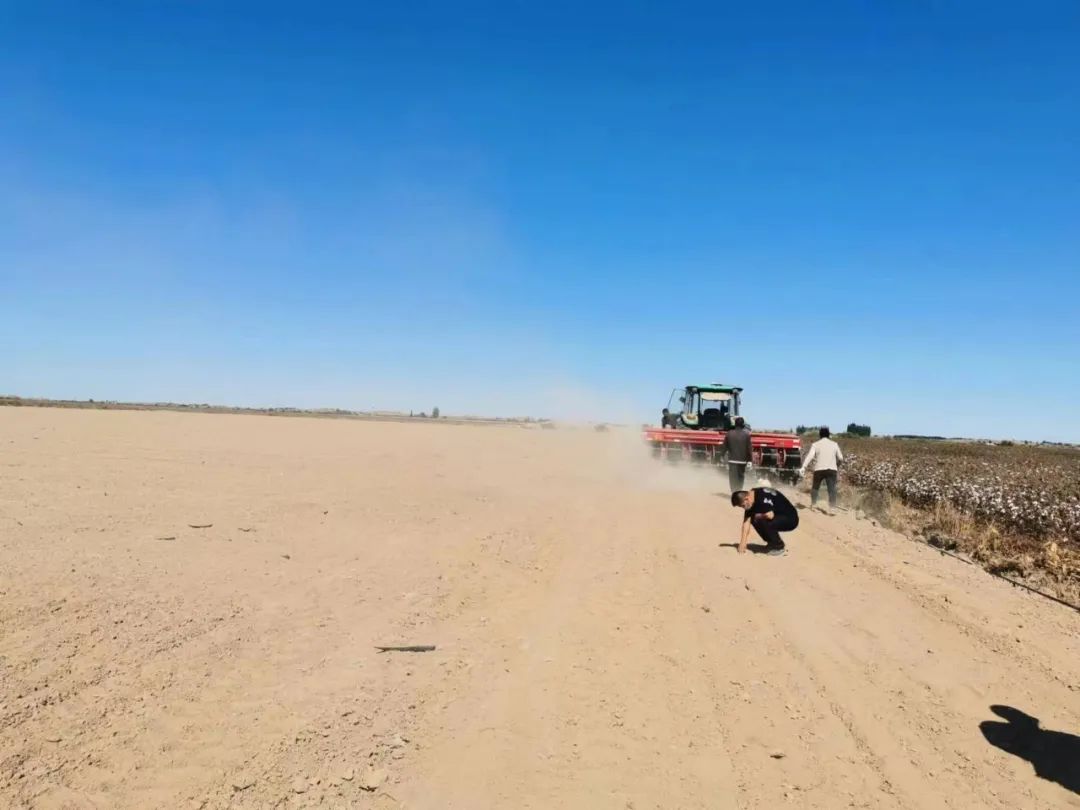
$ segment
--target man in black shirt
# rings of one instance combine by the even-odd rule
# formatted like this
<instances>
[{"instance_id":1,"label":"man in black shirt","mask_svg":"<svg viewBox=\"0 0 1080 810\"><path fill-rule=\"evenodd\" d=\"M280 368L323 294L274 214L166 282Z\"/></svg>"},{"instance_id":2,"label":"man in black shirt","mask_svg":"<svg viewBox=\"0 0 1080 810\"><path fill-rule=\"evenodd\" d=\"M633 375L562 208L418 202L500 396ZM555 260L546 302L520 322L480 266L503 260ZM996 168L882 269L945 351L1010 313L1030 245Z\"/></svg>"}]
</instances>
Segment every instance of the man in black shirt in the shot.
<instances>
[{"instance_id":1,"label":"man in black shirt","mask_svg":"<svg viewBox=\"0 0 1080 810\"><path fill-rule=\"evenodd\" d=\"M785 545L779 533L783 531L790 531L798 527L799 519L797 510L783 494L774 489L766 487L760 487L747 491L737 491L731 495L732 506L744 509L744 518L738 551L743 554L746 550L751 525L766 543L766 553L772 557L785 554Z\"/></svg>"}]
</instances>

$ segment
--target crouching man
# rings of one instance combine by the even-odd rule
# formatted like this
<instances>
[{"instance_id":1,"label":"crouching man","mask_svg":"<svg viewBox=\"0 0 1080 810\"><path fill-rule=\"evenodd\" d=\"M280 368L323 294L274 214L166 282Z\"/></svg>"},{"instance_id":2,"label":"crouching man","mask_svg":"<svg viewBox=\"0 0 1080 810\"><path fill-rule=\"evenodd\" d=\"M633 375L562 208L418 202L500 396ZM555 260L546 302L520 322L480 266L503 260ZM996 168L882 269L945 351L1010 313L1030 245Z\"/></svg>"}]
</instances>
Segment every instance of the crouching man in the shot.
<instances>
[{"instance_id":1,"label":"crouching man","mask_svg":"<svg viewBox=\"0 0 1080 810\"><path fill-rule=\"evenodd\" d=\"M765 553L771 556L779 556L785 554L785 544L779 533L796 529L800 520L797 510L783 494L774 489L766 487L758 487L747 491L738 491L733 493L731 497L732 506L744 509L744 517L738 549L739 553L746 552L751 526L766 543Z\"/></svg>"}]
</instances>

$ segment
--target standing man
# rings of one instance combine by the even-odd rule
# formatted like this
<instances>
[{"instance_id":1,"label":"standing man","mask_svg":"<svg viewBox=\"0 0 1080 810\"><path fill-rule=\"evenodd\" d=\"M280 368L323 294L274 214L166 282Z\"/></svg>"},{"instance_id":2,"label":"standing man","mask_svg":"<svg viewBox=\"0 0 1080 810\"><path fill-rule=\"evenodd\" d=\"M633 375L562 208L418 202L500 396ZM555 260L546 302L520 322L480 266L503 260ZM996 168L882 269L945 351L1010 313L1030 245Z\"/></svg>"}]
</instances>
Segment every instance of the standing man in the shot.
<instances>
[{"instance_id":1,"label":"standing man","mask_svg":"<svg viewBox=\"0 0 1080 810\"><path fill-rule=\"evenodd\" d=\"M752 451L751 432L746 428L744 418L740 416L735 418L734 427L726 433L723 445L726 452L729 478L729 485L732 493L738 492L744 488L746 471L752 461Z\"/></svg>"},{"instance_id":2,"label":"standing man","mask_svg":"<svg viewBox=\"0 0 1080 810\"><path fill-rule=\"evenodd\" d=\"M744 509L744 517L738 550L740 554L746 551L751 526L766 543L766 554L770 556L780 556L785 554L785 544L779 532L795 530L800 522L797 510L785 496L777 490L766 487L759 487L751 490L734 492L731 497L732 506Z\"/></svg>"},{"instance_id":3,"label":"standing man","mask_svg":"<svg viewBox=\"0 0 1080 810\"><path fill-rule=\"evenodd\" d=\"M828 491L830 515L836 515L838 467L843 460L843 454L838 444L830 438L830 431L828 427L821 427L819 431L819 440L813 443L800 469L802 476L813 462L814 468L811 491L811 508L816 507L820 485L824 480Z\"/></svg>"},{"instance_id":4,"label":"standing man","mask_svg":"<svg viewBox=\"0 0 1080 810\"><path fill-rule=\"evenodd\" d=\"M664 408L662 411L662 428L678 428L678 416L670 413L669 408Z\"/></svg>"}]
</instances>

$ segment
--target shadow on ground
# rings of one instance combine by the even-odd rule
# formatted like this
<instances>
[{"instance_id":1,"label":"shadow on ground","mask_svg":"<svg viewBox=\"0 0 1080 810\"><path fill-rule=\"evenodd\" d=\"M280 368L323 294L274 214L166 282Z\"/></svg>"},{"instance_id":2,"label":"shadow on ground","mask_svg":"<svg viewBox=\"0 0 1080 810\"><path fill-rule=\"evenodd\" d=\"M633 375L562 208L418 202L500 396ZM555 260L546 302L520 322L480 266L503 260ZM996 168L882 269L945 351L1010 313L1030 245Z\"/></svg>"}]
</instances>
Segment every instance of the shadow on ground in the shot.
<instances>
[{"instance_id":1,"label":"shadow on ground","mask_svg":"<svg viewBox=\"0 0 1080 810\"><path fill-rule=\"evenodd\" d=\"M1010 706L992 705L991 711L1008 722L985 721L980 724L980 730L989 743L1007 752L1030 762L1039 777L1059 784L1068 790L1080 794L1080 737L1066 732L1041 729L1040 720Z\"/></svg>"},{"instance_id":2,"label":"shadow on ground","mask_svg":"<svg viewBox=\"0 0 1080 810\"><path fill-rule=\"evenodd\" d=\"M753 545L748 545L747 550L752 553L757 554L763 554L768 551L768 546L761 544L755 544ZM738 549L738 543L720 543L717 547L726 548Z\"/></svg>"}]
</instances>

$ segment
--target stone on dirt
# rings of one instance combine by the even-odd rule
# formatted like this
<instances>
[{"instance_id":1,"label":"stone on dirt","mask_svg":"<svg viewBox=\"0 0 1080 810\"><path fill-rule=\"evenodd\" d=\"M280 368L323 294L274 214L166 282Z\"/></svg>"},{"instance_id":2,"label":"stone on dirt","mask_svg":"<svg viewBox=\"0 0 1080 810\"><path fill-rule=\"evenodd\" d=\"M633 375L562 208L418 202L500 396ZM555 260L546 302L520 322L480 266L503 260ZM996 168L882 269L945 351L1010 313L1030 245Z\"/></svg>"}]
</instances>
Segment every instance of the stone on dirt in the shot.
<instances>
[{"instance_id":1,"label":"stone on dirt","mask_svg":"<svg viewBox=\"0 0 1080 810\"><path fill-rule=\"evenodd\" d=\"M370 792L378 790L385 781L388 775L387 770L379 768L367 771L361 779L359 784L362 789Z\"/></svg>"}]
</instances>

